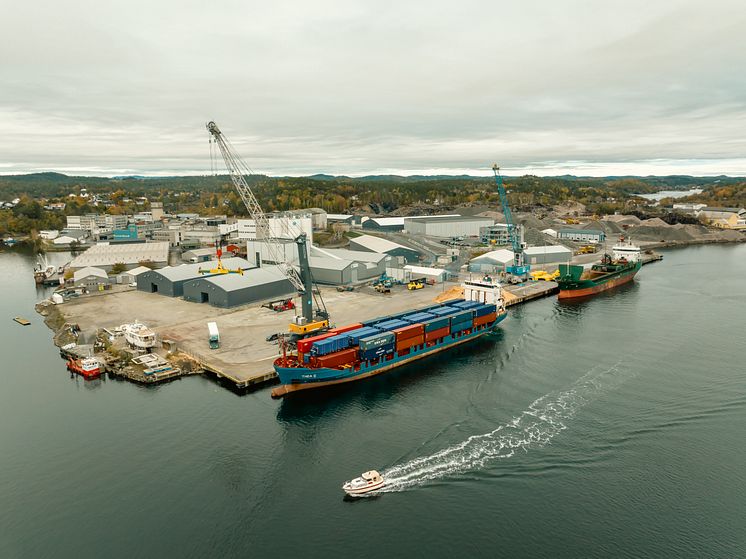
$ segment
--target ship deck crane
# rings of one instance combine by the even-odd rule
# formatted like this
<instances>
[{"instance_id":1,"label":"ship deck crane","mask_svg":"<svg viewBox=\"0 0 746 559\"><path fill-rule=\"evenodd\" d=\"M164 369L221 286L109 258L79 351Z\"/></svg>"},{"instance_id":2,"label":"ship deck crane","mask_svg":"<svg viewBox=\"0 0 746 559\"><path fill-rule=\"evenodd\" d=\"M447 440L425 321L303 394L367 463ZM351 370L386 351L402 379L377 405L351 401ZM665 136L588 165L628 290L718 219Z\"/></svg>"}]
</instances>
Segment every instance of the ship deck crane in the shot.
<instances>
[{"instance_id":1,"label":"ship deck crane","mask_svg":"<svg viewBox=\"0 0 746 559\"><path fill-rule=\"evenodd\" d=\"M503 211L509 234L514 255L514 262L512 266L506 267L506 272L513 275L521 280L525 280L530 270L530 265L526 264L524 250L526 247L523 237L523 229L521 224L514 223L511 212L499 167L495 163L492 168L494 173L495 179Z\"/></svg>"},{"instance_id":2,"label":"ship deck crane","mask_svg":"<svg viewBox=\"0 0 746 559\"><path fill-rule=\"evenodd\" d=\"M285 260L282 246L283 240L274 236L268 220L247 182L246 177L253 174L250 169L240 157L214 121L205 124L212 141L218 146L227 168L232 182L256 226L257 239L264 241L268 260L276 265L293 285L300 295L302 313L289 327L290 332L297 335L304 335L329 327L328 314L320 294L316 300L308 257L307 238L305 233L301 233L294 240L298 250L300 275L293 265ZM317 309L314 314L314 302L315 300Z\"/></svg>"}]
</instances>

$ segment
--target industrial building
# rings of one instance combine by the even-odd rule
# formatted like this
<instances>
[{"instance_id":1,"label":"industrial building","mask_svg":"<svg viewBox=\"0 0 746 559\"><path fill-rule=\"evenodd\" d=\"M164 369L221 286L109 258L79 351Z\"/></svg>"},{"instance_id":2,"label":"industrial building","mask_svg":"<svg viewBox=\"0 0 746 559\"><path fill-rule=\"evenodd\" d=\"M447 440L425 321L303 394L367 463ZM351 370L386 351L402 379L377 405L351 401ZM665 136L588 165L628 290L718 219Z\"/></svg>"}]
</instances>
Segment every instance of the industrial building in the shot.
<instances>
[{"instance_id":1,"label":"industrial building","mask_svg":"<svg viewBox=\"0 0 746 559\"><path fill-rule=\"evenodd\" d=\"M420 258L420 252L410 248L383 238L370 235L361 235L357 237L351 238L349 246L351 250L374 252L396 257L402 257L405 262L417 262Z\"/></svg>"},{"instance_id":2,"label":"industrial building","mask_svg":"<svg viewBox=\"0 0 746 559\"><path fill-rule=\"evenodd\" d=\"M128 285L136 282L137 277L142 273L150 271L150 268L143 266L139 266L139 267L126 271L116 276L116 283Z\"/></svg>"},{"instance_id":3,"label":"industrial building","mask_svg":"<svg viewBox=\"0 0 746 559\"><path fill-rule=\"evenodd\" d=\"M158 293L166 296L175 297L183 296L184 292L183 287L186 282L204 277L199 269L208 270L217 267L217 260L203 263L193 264L185 264L173 267L167 267L142 273L137 276L136 281L138 290L153 293ZM241 258L227 258L222 260L223 267L230 269L251 269L249 262Z\"/></svg>"},{"instance_id":4,"label":"industrial building","mask_svg":"<svg viewBox=\"0 0 746 559\"><path fill-rule=\"evenodd\" d=\"M316 247L312 247L309 262L315 283L334 285L349 285L378 278L385 273L393 258L387 254L339 249L323 249Z\"/></svg>"},{"instance_id":5,"label":"industrial building","mask_svg":"<svg viewBox=\"0 0 746 559\"><path fill-rule=\"evenodd\" d=\"M563 263L569 263L573 255L572 250L561 245L548 245L546 246L537 246L529 247L524 250L525 259L525 263L534 266L551 266Z\"/></svg>"},{"instance_id":6,"label":"industrial building","mask_svg":"<svg viewBox=\"0 0 746 559\"><path fill-rule=\"evenodd\" d=\"M204 262L215 259L216 255L216 248L201 248L185 251L182 255L182 261L189 263L197 263Z\"/></svg>"},{"instance_id":7,"label":"industrial building","mask_svg":"<svg viewBox=\"0 0 746 559\"><path fill-rule=\"evenodd\" d=\"M107 273L103 269L94 267L85 267L74 272L73 279L73 283L75 287L85 287L89 289L98 289L98 285L105 285L110 283Z\"/></svg>"},{"instance_id":8,"label":"industrial building","mask_svg":"<svg viewBox=\"0 0 746 559\"><path fill-rule=\"evenodd\" d=\"M268 216L269 230L269 234L271 238L292 240L297 238L301 233L305 233L309 242L313 241L313 222L311 216L296 217L292 215L286 215L282 214ZM237 235L239 239L252 240L258 240L256 222L252 219L239 219L237 222Z\"/></svg>"},{"instance_id":9,"label":"industrial building","mask_svg":"<svg viewBox=\"0 0 746 559\"><path fill-rule=\"evenodd\" d=\"M381 217L377 218L363 217L361 223L363 229L370 230L392 232L402 231L404 228L404 217Z\"/></svg>"},{"instance_id":10,"label":"industrial building","mask_svg":"<svg viewBox=\"0 0 746 559\"><path fill-rule=\"evenodd\" d=\"M151 263L157 267L165 266L168 262L169 246L168 242L160 242L146 243L99 243L91 247L72 261L70 267L74 270L92 266L98 267L108 271L116 264L122 264L129 268L134 268L145 262Z\"/></svg>"},{"instance_id":11,"label":"industrial building","mask_svg":"<svg viewBox=\"0 0 746 559\"><path fill-rule=\"evenodd\" d=\"M509 245L511 242L509 229L507 224L496 224L480 227L480 233L479 233L481 242L486 244L505 245Z\"/></svg>"},{"instance_id":12,"label":"industrial building","mask_svg":"<svg viewBox=\"0 0 746 559\"><path fill-rule=\"evenodd\" d=\"M579 242L596 243L594 244L605 242L605 232L599 230L587 229L561 229L558 233L558 238L561 240L567 240Z\"/></svg>"},{"instance_id":13,"label":"industrial building","mask_svg":"<svg viewBox=\"0 0 746 559\"><path fill-rule=\"evenodd\" d=\"M404 230L411 235L419 235L444 238L463 237L476 237L480 235L480 228L484 227L488 227L494 224L494 219L483 217L449 216L429 216L427 217L411 217L404 218Z\"/></svg>"},{"instance_id":14,"label":"industrial building","mask_svg":"<svg viewBox=\"0 0 746 559\"><path fill-rule=\"evenodd\" d=\"M75 243L80 243L85 242L88 237L88 232L80 229L72 229L70 230L66 229L61 231L57 237L52 240L54 245L69 245Z\"/></svg>"},{"instance_id":15,"label":"industrial building","mask_svg":"<svg viewBox=\"0 0 746 559\"><path fill-rule=\"evenodd\" d=\"M406 275L406 279L410 279L425 278L439 283L443 282L448 278L449 274L448 270L437 268L409 265L405 265L404 270Z\"/></svg>"},{"instance_id":16,"label":"industrial building","mask_svg":"<svg viewBox=\"0 0 746 559\"><path fill-rule=\"evenodd\" d=\"M514 261L514 253L508 249L498 249L484 254L474 258L470 261L468 268L470 272L485 273L496 273L504 271L508 267L513 265Z\"/></svg>"},{"instance_id":17,"label":"industrial building","mask_svg":"<svg viewBox=\"0 0 746 559\"><path fill-rule=\"evenodd\" d=\"M221 274L206 276L186 281L183 286L183 295L185 300L193 302L204 303L223 308L229 308L257 302L295 296L296 290L280 269L274 266L268 266L247 270L243 275L235 274Z\"/></svg>"}]
</instances>

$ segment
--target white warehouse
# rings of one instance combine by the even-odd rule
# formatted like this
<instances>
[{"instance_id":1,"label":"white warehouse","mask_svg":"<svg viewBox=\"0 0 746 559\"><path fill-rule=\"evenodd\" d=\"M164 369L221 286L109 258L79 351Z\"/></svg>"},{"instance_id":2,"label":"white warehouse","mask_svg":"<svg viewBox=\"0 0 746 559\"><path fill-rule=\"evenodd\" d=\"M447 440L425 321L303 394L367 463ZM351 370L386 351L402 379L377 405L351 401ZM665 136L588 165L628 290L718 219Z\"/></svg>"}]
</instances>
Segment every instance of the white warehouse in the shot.
<instances>
[{"instance_id":1,"label":"white warehouse","mask_svg":"<svg viewBox=\"0 0 746 559\"><path fill-rule=\"evenodd\" d=\"M412 235L421 235L446 238L457 237L475 237L480 235L480 228L490 226L495 223L493 218L479 217L453 216L448 217L433 217L404 218L404 231Z\"/></svg>"}]
</instances>

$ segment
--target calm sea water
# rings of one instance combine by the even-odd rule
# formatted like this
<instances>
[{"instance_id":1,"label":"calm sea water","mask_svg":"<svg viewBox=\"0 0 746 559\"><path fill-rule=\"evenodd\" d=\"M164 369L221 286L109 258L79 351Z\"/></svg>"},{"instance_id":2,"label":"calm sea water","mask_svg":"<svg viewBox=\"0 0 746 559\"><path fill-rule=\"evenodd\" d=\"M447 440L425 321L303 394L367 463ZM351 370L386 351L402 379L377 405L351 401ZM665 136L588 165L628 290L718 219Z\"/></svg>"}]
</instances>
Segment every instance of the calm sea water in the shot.
<instances>
[{"instance_id":1,"label":"calm sea water","mask_svg":"<svg viewBox=\"0 0 746 559\"><path fill-rule=\"evenodd\" d=\"M69 376L32 304L39 296L30 277L33 258L16 253L0 253L0 339L3 359L0 394L0 558L164 557L745 557L746 543L746 245L695 247L666 252L664 261L643 268L634 284L579 304L561 304L550 298L513 310L497 337L382 377L329 392L273 402L267 389L241 396L198 376L151 388L112 380L88 382ZM344 501L339 484L371 467L381 468L393 482L388 492L374 498ZM32 318L33 325L24 328L10 321L15 314Z\"/></svg>"}]
</instances>

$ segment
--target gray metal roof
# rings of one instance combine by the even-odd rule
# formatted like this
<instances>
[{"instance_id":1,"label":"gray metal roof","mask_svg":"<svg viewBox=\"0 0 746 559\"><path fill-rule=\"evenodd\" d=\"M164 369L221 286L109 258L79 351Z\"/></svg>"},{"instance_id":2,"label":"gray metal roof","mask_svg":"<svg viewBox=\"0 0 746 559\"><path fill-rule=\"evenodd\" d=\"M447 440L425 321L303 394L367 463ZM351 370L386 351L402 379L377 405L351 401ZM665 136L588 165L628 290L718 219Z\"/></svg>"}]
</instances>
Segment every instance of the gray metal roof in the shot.
<instances>
[{"instance_id":1,"label":"gray metal roof","mask_svg":"<svg viewBox=\"0 0 746 559\"><path fill-rule=\"evenodd\" d=\"M153 242L151 243L135 243L117 244L99 243L88 249L72 261L70 267L75 268L82 268L88 266L112 266L117 263L130 264L136 264L143 261L162 262L168 262L169 242Z\"/></svg>"},{"instance_id":2,"label":"gray metal roof","mask_svg":"<svg viewBox=\"0 0 746 559\"><path fill-rule=\"evenodd\" d=\"M161 275L171 281L179 281L183 280L196 279L205 275L200 273L199 269L210 269L217 266L217 260L206 261L206 262L191 264L187 264L171 267L171 266L152 271ZM252 268L252 264L242 258L235 257L222 259L223 267L230 269L242 268L247 269ZM239 275L237 274L223 274L226 275Z\"/></svg>"},{"instance_id":3,"label":"gray metal roof","mask_svg":"<svg viewBox=\"0 0 746 559\"><path fill-rule=\"evenodd\" d=\"M327 257L317 257L313 256L309 258L309 264L312 268L316 268L336 270L343 270L352 265L352 261Z\"/></svg>"},{"instance_id":4,"label":"gray metal roof","mask_svg":"<svg viewBox=\"0 0 746 559\"><path fill-rule=\"evenodd\" d=\"M317 249L327 254L344 260L379 263L389 256L383 253L359 251L344 249L330 249L324 248L322 249Z\"/></svg>"},{"instance_id":5,"label":"gray metal roof","mask_svg":"<svg viewBox=\"0 0 746 559\"><path fill-rule=\"evenodd\" d=\"M441 222L439 223L464 222L477 222L493 224L494 223L494 219L486 217L464 216L429 216L425 217L409 217L405 218L405 221L415 221L419 223L434 223Z\"/></svg>"},{"instance_id":6,"label":"gray metal roof","mask_svg":"<svg viewBox=\"0 0 746 559\"><path fill-rule=\"evenodd\" d=\"M259 286L271 283L282 282L286 282L288 287L288 293L294 292L295 290L291 283L279 268L275 266L265 266L261 268L255 268L245 271L243 275L235 274L221 274L203 277L203 280L225 291L236 291Z\"/></svg>"}]
</instances>

